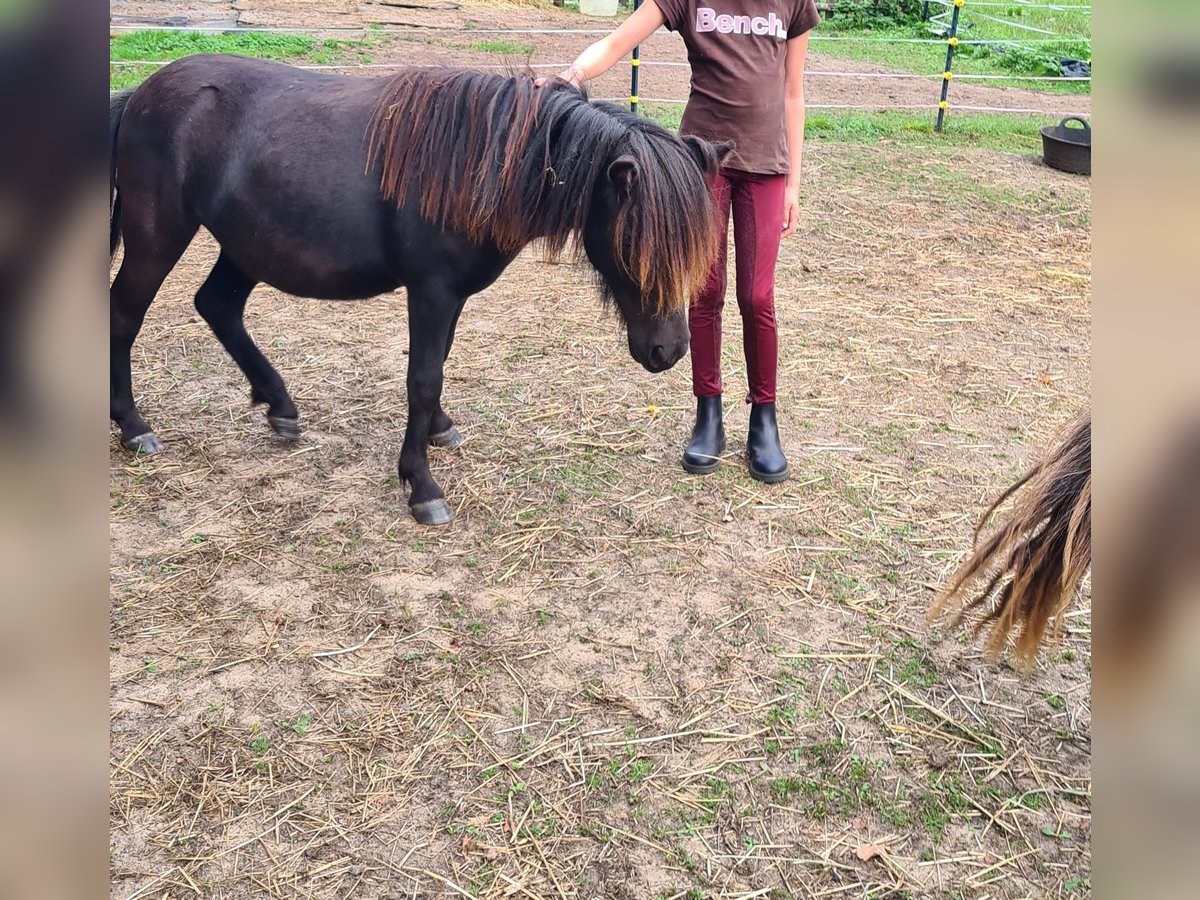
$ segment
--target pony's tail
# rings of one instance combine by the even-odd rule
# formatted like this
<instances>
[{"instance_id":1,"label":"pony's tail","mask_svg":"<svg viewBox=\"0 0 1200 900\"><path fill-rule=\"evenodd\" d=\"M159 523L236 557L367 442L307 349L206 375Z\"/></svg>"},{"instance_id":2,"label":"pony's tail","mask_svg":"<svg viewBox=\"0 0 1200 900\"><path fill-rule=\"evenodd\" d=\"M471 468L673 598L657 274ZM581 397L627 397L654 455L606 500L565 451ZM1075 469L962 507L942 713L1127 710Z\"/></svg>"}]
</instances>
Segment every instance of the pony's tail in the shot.
<instances>
[{"instance_id":1,"label":"pony's tail","mask_svg":"<svg viewBox=\"0 0 1200 900\"><path fill-rule=\"evenodd\" d=\"M988 602L989 611L975 626L975 635L991 624L986 646L988 657L994 661L1006 646L1012 633L1017 632L1015 654L1028 672L1052 622L1055 635L1062 626L1061 614L1072 600L1091 562L1091 420L1089 415L1072 426L1057 449L1005 491L985 513L976 529L974 551L955 573L935 601L928 618L932 622L949 606L956 607L954 626L960 623L967 613ZM1009 518L982 544L978 539L990 517L1005 501L1017 497Z\"/></svg>"},{"instance_id":2,"label":"pony's tail","mask_svg":"<svg viewBox=\"0 0 1200 900\"><path fill-rule=\"evenodd\" d=\"M125 109L134 89L130 89L113 94L110 100L110 118L109 123L110 145L110 262L115 255L121 241L121 227L120 223L121 207L117 178L117 162L116 147L121 122Z\"/></svg>"}]
</instances>

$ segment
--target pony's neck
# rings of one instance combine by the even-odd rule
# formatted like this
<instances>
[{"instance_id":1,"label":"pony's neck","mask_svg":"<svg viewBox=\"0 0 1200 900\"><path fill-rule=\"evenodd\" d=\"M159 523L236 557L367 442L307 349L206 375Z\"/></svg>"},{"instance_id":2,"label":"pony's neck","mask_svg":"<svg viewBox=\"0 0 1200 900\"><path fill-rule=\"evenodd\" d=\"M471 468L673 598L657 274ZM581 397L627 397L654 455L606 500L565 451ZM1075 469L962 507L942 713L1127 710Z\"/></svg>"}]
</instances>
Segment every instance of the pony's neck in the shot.
<instances>
[{"instance_id":1,"label":"pony's neck","mask_svg":"<svg viewBox=\"0 0 1200 900\"><path fill-rule=\"evenodd\" d=\"M445 73L405 72L388 84L378 101L370 124L368 165L378 167L382 195L398 204L417 201L422 217L477 241L494 243L503 253L515 252L535 238L544 240L550 257L556 256L584 227L598 180L605 176L605 165L631 127L610 111L593 106L579 94L559 85L537 89L529 79L499 77L464 70Z\"/></svg>"}]
</instances>

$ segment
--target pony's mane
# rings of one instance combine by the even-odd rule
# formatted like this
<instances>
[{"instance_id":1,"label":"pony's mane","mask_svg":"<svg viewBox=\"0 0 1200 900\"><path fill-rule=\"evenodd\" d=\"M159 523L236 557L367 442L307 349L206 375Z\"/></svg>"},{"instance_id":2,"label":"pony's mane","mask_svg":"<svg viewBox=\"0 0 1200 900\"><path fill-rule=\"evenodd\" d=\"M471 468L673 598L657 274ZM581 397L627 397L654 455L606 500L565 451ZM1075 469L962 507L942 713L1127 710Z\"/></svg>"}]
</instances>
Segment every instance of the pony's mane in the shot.
<instances>
[{"instance_id":1,"label":"pony's mane","mask_svg":"<svg viewBox=\"0 0 1200 900\"><path fill-rule=\"evenodd\" d=\"M368 169L377 173L383 195L397 204L415 200L426 218L479 242L492 241L501 251L514 253L536 238L544 239L547 257L556 260L570 243L582 254L581 231L588 217L595 184L618 156L632 157L639 170L614 224L615 255L626 276L643 289L649 303L659 312L676 312L702 286L716 251L715 215L703 174L685 144L664 128L610 104L589 102L581 92L554 80L539 90L528 77L505 77L462 70L413 70L391 80L374 110L368 133Z\"/></svg>"}]
</instances>

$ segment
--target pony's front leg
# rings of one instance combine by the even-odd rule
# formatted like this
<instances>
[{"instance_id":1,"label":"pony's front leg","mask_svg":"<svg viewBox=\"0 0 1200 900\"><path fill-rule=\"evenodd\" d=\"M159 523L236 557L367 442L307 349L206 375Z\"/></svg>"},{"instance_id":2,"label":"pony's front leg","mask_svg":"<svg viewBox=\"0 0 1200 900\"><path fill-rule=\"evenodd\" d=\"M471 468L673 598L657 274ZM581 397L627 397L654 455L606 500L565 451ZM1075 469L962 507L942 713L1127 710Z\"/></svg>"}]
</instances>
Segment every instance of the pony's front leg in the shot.
<instances>
[{"instance_id":1,"label":"pony's front leg","mask_svg":"<svg viewBox=\"0 0 1200 900\"><path fill-rule=\"evenodd\" d=\"M446 343L460 300L444 289L427 287L408 289L409 336L410 348L407 381L409 414L404 443L399 460L399 477L411 487L409 502L413 517L424 525L443 525L452 521L453 512L429 470L428 455L431 423L440 406Z\"/></svg>"}]
</instances>

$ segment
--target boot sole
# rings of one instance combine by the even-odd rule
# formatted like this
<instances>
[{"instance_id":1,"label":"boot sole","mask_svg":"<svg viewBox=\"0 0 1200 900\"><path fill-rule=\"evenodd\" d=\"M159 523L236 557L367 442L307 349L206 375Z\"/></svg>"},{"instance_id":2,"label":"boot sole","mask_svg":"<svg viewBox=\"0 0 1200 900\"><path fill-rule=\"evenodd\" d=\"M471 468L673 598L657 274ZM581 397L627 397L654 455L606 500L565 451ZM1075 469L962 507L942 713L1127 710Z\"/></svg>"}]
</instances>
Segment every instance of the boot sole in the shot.
<instances>
[{"instance_id":1,"label":"boot sole","mask_svg":"<svg viewBox=\"0 0 1200 900\"><path fill-rule=\"evenodd\" d=\"M714 459L710 462L699 465L687 462L684 458L680 462L682 468L690 474L701 475L711 474L721 466L722 462L720 459ZM724 453L726 446L723 441L718 450L718 454Z\"/></svg>"},{"instance_id":2,"label":"boot sole","mask_svg":"<svg viewBox=\"0 0 1200 900\"><path fill-rule=\"evenodd\" d=\"M783 482L790 478L790 468L786 468L780 472L774 473L766 473L758 471L753 466L748 466L751 477L761 482L771 484Z\"/></svg>"}]
</instances>

